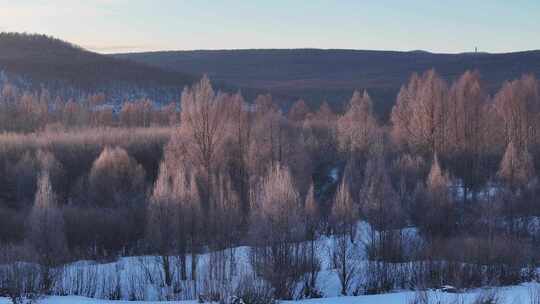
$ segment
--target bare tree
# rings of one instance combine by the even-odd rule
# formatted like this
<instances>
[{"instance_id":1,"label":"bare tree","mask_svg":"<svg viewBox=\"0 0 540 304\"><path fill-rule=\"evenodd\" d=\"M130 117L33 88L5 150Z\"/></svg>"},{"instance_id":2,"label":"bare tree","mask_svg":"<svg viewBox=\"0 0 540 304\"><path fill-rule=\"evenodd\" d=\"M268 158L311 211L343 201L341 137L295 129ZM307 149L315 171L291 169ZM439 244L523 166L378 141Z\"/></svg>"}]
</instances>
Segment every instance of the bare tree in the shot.
<instances>
[{"instance_id":1,"label":"bare tree","mask_svg":"<svg viewBox=\"0 0 540 304\"><path fill-rule=\"evenodd\" d=\"M33 259L33 250L26 245L18 246L3 244L0 250L0 263L3 267L0 267L0 293L3 297L7 297L13 304L22 304L36 300L42 295L41 286L37 286L40 274L39 267L31 263L25 262Z\"/></svg>"}]
</instances>

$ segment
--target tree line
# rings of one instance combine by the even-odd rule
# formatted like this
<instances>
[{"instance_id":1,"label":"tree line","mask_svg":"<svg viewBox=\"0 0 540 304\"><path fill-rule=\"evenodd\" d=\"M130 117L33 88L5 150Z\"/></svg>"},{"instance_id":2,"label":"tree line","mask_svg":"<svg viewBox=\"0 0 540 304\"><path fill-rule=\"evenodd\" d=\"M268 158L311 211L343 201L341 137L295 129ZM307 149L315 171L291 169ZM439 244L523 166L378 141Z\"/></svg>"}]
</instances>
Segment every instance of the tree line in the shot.
<instances>
[{"instance_id":1,"label":"tree line","mask_svg":"<svg viewBox=\"0 0 540 304\"><path fill-rule=\"evenodd\" d=\"M329 239L328 260L339 278L342 294L379 293L398 288L415 288L449 284L462 287L517 283L534 277L533 269L538 262L539 237L536 170L539 160L540 95L539 81L530 74L505 83L493 97L487 93L479 73L468 71L449 84L432 70L412 75L409 82L401 88L389 122L385 124L373 114L373 102L367 92L354 92L344 113L334 113L325 102L314 112L301 99L285 114L268 95L260 95L250 104L238 93L215 92L207 77L183 91L180 104L158 109L146 101L124 104L119 114L99 108L104 96L91 96L81 102L53 100L40 94L23 93L10 86L4 87L0 100L3 130L40 133L1 135L0 236L5 260L29 260L41 265L40 287L47 292L55 292L58 265L78 259L112 259L120 256L154 254L163 274L160 284L166 289L167 299L185 291L178 282L191 281L190 294L205 294L215 300L223 297L222 284L236 275L234 247L250 245L249 261L257 278L268 284L273 297L280 299L321 296L316 278L322 267L320 238ZM202 254L211 254L209 269L199 270L197 258ZM366 233L363 223L370 224ZM79 131L69 131L75 125Z\"/></svg>"},{"instance_id":2,"label":"tree line","mask_svg":"<svg viewBox=\"0 0 540 304\"><path fill-rule=\"evenodd\" d=\"M110 127L133 127L174 126L178 121L177 103L173 102L167 105L162 106L146 98L125 101L118 106L108 105L106 97L103 93L87 95L77 98L65 98L60 95L55 97L45 88L35 91L25 90L8 83L2 87L0 94L0 130L4 132L29 133L47 130L83 128Z\"/></svg>"}]
</instances>

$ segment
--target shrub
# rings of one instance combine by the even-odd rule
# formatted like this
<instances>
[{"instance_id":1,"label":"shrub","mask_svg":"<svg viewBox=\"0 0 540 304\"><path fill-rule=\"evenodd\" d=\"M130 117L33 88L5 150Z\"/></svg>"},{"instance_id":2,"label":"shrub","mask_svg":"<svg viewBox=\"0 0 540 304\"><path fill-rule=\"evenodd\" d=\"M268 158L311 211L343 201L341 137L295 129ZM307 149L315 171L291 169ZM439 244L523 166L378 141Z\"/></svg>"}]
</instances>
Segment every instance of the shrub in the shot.
<instances>
[{"instance_id":1,"label":"shrub","mask_svg":"<svg viewBox=\"0 0 540 304\"><path fill-rule=\"evenodd\" d=\"M243 275L240 280L234 294L235 299L233 299L232 303L237 304L243 303L246 304L272 304L276 303L274 296L274 291L272 287L267 283L263 280L259 278L254 275Z\"/></svg>"}]
</instances>

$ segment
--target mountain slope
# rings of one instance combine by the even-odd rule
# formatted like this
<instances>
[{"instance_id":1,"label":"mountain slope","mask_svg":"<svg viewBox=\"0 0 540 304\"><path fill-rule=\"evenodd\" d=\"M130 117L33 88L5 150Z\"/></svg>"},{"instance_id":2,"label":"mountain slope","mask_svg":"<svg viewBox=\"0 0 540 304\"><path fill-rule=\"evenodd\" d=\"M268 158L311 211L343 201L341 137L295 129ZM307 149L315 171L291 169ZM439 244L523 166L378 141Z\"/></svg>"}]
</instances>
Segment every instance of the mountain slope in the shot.
<instances>
[{"instance_id":1,"label":"mountain slope","mask_svg":"<svg viewBox=\"0 0 540 304\"><path fill-rule=\"evenodd\" d=\"M171 87L182 87L193 82L196 77L176 71L168 71L127 60L115 58L88 51L63 41L43 35L36 35L13 33L0 33L0 69L11 75L21 76L37 85L44 84L67 84L84 91L101 89L118 85L146 88L152 88L156 86Z\"/></svg>"},{"instance_id":2,"label":"mountain slope","mask_svg":"<svg viewBox=\"0 0 540 304\"><path fill-rule=\"evenodd\" d=\"M300 97L317 100L327 99L334 102L338 102L349 97L352 89L368 89L378 103L379 111L387 114L401 85L405 83L413 72L421 72L433 68L445 78L452 80L468 69L479 69L488 87L492 92L500 86L503 81L519 77L524 73L534 73L540 76L540 51L534 51L500 54L476 53L450 54L438 54L421 51L403 52L385 51L337 50L305 49L292 49L290 50L227 50L205 51L180 51L116 54L116 58L128 59L173 71L182 71L195 74L207 73L212 79L225 82L243 88L256 88L287 96L292 99Z\"/></svg>"}]
</instances>

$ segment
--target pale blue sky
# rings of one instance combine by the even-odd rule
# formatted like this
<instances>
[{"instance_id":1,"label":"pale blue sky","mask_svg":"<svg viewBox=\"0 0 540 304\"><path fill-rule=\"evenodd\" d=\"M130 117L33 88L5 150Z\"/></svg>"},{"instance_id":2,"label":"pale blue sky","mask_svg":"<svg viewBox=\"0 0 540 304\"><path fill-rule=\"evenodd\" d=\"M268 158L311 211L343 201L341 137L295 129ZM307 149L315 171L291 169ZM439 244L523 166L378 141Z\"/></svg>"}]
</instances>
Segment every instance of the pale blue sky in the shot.
<instances>
[{"instance_id":1,"label":"pale blue sky","mask_svg":"<svg viewBox=\"0 0 540 304\"><path fill-rule=\"evenodd\" d=\"M151 50L227 49L250 48L298 48L302 47L395 50L412 50L421 49L436 52L468 52L478 46L480 51L499 52L540 49L540 0L465 0L441 1L414 0L404 1L378 0L374 1L348 0L254 0L250 1L236 0L223 1L194 0L0 0L0 31L21 31L49 34L99 52L119 52Z\"/></svg>"}]
</instances>

